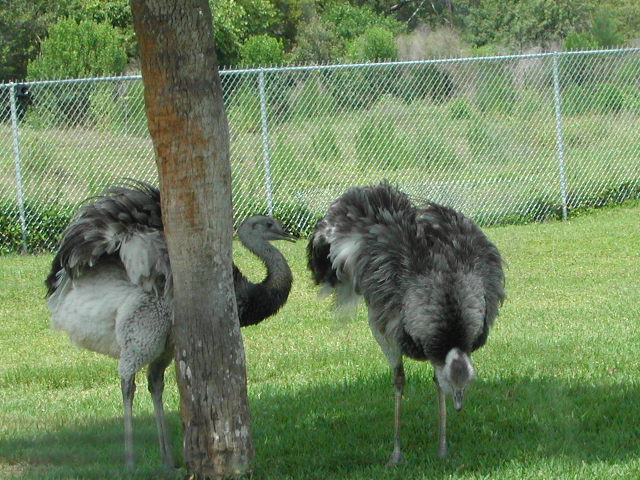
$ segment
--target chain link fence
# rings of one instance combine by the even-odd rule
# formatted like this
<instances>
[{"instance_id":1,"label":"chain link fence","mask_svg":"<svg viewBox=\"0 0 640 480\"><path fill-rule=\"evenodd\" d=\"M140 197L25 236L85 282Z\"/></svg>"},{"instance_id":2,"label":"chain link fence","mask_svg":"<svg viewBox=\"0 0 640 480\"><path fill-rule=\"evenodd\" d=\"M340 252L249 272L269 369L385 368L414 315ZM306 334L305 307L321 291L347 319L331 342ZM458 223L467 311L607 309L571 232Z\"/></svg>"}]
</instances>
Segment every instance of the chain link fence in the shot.
<instances>
[{"instance_id":1,"label":"chain link fence","mask_svg":"<svg viewBox=\"0 0 640 480\"><path fill-rule=\"evenodd\" d=\"M230 127L234 212L237 222L254 213L273 213L291 229L305 233L333 200L350 186L376 183L385 178L398 185L419 203L429 200L453 206L483 224L526 222L566 216L572 209L615 202L640 195L640 48L602 51L352 65L336 65L220 71ZM140 76L0 85L0 252L48 250L54 248L59 235L82 200L126 178L158 183L153 151L146 124Z\"/></svg>"}]
</instances>

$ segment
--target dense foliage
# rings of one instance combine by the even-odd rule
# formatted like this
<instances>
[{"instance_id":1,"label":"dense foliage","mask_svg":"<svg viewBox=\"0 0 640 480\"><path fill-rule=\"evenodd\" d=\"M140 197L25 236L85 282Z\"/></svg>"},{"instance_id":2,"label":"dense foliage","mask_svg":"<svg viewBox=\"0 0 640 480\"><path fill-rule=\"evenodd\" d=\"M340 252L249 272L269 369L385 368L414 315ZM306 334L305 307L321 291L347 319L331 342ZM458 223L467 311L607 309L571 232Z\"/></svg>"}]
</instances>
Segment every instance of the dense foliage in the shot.
<instances>
[{"instance_id":1,"label":"dense foliage","mask_svg":"<svg viewBox=\"0 0 640 480\"><path fill-rule=\"evenodd\" d=\"M30 80L36 80L66 78L77 78L118 74L122 72L127 62L126 50L114 27L106 23L96 23L89 20L77 22L71 18L61 20L49 28L49 36L41 43L41 51L38 57L28 63L27 75Z\"/></svg>"},{"instance_id":2,"label":"dense foliage","mask_svg":"<svg viewBox=\"0 0 640 480\"><path fill-rule=\"evenodd\" d=\"M219 63L224 66L254 63L294 63L356 61L393 57L414 59L475 54L516 53L533 48L544 49L586 49L638 44L640 27L640 3L634 0L435 0L431 2L415 1L351 0L209 0L214 16L214 29ZM53 35L67 35L57 27L68 19L85 28L92 24L95 35L108 37L95 45L115 43L114 37L126 53L130 71L136 71L137 50L128 0L6 0L0 10L0 81L27 79L27 65L36 61ZM65 77L102 74L105 69L98 68L93 73L75 62L87 61L73 56L53 71L41 70L37 77L52 75ZM116 62L119 71L109 73L124 73L126 66ZM402 39L413 34L409 41ZM420 39L429 36L429 42Z\"/></svg>"}]
</instances>

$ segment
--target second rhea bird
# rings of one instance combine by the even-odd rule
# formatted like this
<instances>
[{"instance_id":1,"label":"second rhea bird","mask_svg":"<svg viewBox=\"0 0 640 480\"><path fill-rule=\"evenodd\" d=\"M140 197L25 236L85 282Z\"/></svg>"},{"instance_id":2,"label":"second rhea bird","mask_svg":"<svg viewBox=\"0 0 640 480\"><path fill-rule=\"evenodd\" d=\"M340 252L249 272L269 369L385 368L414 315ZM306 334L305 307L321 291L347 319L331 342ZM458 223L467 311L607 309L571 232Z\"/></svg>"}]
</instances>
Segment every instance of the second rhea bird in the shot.
<instances>
[{"instance_id":1,"label":"second rhea bird","mask_svg":"<svg viewBox=\"0 0 640 480\"><path fill-rule=\"evenodd\" d=\"M169 442L162 400L165 370L173 358L172 322L173 310L173 282L161 214L160 193L157 189L140 181L128 186L111 188L84 206L65 231L46 282L53 327L67 332L73 343L86 349L118 358L124 409L125 443L125 462L128 467L134 467L132 412L136 373L148 364L147 377L155 411L161 455L166 466L173 467L174 463ZM239 240L266 265L267 277L260 283L250 282L234 264L233 277L240 327L256 324L276 313L286 301L292 284L291 270L282 254L269 242L273 240L294 240L273 217L253 216L245 220L238 229Z\"/></svg>"},{"instance_id":2,"label":"second rhea bird","mask_svg":"<svg viewBox=\"0 0 640 480\"><path fill-rule=\"evenodd\" d=\"M370 328L387 358L393 372L395 389L395 427L394 448L388 464L401 463L400 420L401 401L405 380L402 356L432 362L439 395L439 456L447 455L446 432L446 395L452 395L456 411L462 408L466 389L476 375L469 355L484 344L504 297L504 279L501 257L497 249L471 220L452 209L431 203L424 209L415 208L406 195L384 181L378 186L352 188L332 203L326 216L318 222L308 244L308 265L317 284L325 284L334 290L339 305L348 304L363 296L367 305Z\"/></svg>"}]
</instances>

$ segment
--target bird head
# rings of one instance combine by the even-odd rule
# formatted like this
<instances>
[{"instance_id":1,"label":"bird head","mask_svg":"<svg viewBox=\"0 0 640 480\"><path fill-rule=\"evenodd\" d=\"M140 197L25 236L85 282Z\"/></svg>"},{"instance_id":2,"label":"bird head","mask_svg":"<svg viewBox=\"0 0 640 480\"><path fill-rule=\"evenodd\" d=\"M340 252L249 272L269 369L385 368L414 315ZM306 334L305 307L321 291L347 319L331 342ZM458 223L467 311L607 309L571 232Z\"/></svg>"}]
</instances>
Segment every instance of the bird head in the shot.
<instances>
[{"instance_id":1,"label":"bird head","mask_svg":"<svg viewBox=\"0 0 640 480\"><path fill-rule=\"evenodd\" d=\"M285 240L295 242L296 238L284 230L279 222L274 218L270 216L256 215L246 219L239 228L239 234L241 229L246 234L259 237L265 240Z\"/></svg>"},{"instance_id":2,"label":"bird head","mask_svg":"<svg viewBox=\"0 0 640 480\"><path fill-rule=\"evenodd\" d=\"M453 348L447 353L444 365L435 365L435 379L439 386L445 394L452 396L455 408L458 412L462 409L466 390L475 377L475 371L469 355L458 348Z\"/></svg>"}]
</instances>

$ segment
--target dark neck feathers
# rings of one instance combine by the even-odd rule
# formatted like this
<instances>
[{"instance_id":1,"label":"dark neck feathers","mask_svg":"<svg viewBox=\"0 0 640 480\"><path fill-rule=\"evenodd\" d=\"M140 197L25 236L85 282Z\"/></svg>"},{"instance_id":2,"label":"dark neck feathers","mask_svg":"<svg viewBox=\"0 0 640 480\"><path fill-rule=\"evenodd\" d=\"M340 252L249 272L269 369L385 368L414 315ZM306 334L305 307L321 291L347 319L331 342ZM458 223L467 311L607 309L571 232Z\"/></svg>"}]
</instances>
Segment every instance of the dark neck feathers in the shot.
<instances>
[{"instance_id":1,"label":"dark neck feathers","mask_svg":"<svg viewBox=\"0 0 640 480\"><path fill-rule=\"evenodd\" d=\"M292 273L285 258L278 249L259 236L248 234L241 229L238 233L239 238L245 247L257 256L265 265L267 272L266 278L261 283L252 283L244 279L246 290L246 299L244 305L239 305L240 319L240 327L256 324L276 313L285 303L289 294L293 280Z\"/></svg>"}]
</instances>

